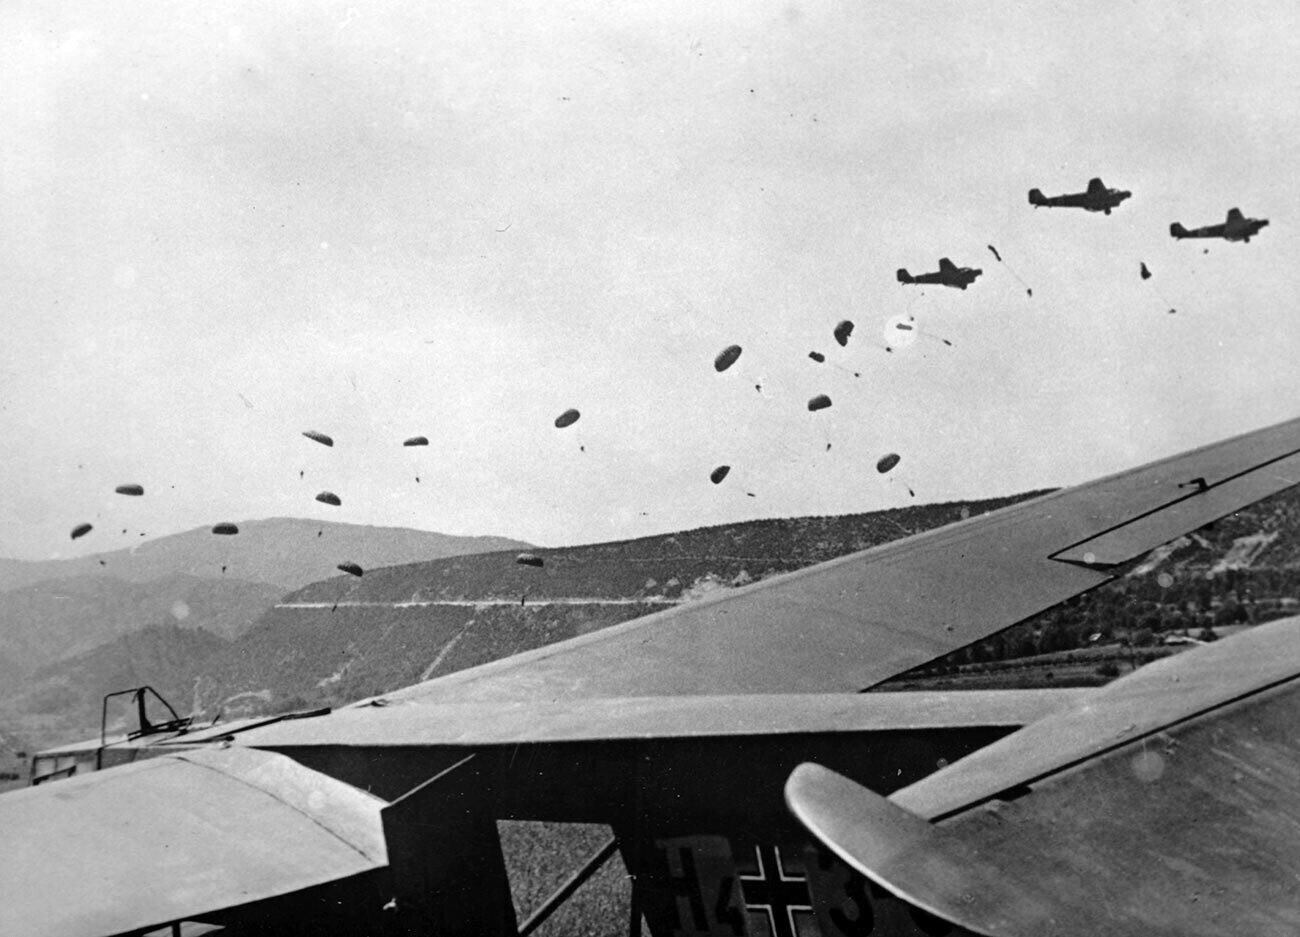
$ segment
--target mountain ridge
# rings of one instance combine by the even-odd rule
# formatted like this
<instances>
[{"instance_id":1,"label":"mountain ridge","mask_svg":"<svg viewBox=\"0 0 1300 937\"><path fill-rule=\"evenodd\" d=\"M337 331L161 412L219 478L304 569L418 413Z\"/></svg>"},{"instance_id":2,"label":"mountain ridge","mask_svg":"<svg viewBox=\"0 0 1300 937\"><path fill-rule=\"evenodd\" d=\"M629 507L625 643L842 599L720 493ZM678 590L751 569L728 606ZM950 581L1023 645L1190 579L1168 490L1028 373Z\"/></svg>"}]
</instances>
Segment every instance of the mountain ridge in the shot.
<instances>
[{"instance_id":1,"label":"mountain ridge","mask_svg":"<svg viewBox=\"0 0 1300 937\"><path fill-rule=\"evenodd\" d=\"M177 572L207 578L230 578L274 584L288 591L337 573L337 564L351 561L365 566L384 566L467 553L532 548L527 542L496 536L458 536L408 528L353 524L297 518L274 517L236 522L240 532L233 536L213 535L208 525L145 540L127 547L74 558L32 561L0 558L0 593L47 580L83 575L105 575L129 581L146 581Z\"/></svg>"}]
</instances>

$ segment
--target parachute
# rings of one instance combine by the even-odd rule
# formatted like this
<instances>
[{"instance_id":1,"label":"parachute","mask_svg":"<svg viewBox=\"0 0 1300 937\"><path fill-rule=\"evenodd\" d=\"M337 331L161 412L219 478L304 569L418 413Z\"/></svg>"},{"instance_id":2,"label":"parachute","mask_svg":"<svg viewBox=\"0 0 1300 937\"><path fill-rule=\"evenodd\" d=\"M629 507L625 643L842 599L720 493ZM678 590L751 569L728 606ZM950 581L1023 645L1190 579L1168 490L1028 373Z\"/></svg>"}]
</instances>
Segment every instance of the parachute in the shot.
<instances>
[{"instance_id":1,"label":"parachute","mask_svg":"<svg viewBox=\"0 0 1300 937\"><path fill-rule=\"evenodd\" d=\"M351 575L359 577L363 576L363 568L357 564L349 562L338 564L336 568Z\"/></svg>"},{"instance_id":2,"label":"parachute","mask_svg":"<svg viewBox=\"0 0 1300 937\"><path fill-rule=\"evenodd\" d=\"M888 472L898 465L902 458L898 454L890 453L881 458L877 463L876 468L879 473L884 474Z\"/></svg>"},{"instance_id":3,"label":"parachute","mask_svg":"<svg viewBox=\"0 0 1300 937\"><path fill-rule=\"evenodd\" d=\"M228 522L221 522L212 527L211 532L215 535L234 535L238 534L239 530L236 524Z\"/></svg>"},{"instance_id":4,"label":"parachute","mask_svg":"<svg viewBox=\"0 0 1300 937\"><path fill-rule=\"evenodd\" d=\"M334 443L333 439L328 435L312 430L302 432L302 435L310 439L328 447L332 447Z\"/></svg>"},{"instance_id":5,"label":"parachute","mask_svg":"<svg viewBox=\"0 0 1300 937\"><path fill-rule=\"evenodd\" d=\"M116 487L115 492L119 494L131 496L141 496L145 493L142 486L138 484L124 484Z\"/></svg>"},{"instance_id":6,"label":"parachute","mask_svg":"<svg viewBox=\"0 0 1300 937\"><path fill-rule=\"evenodd\" d=\"M427 446L429 442L426 436L415 436L405 440L402 445L408 447L423 446Z\"/></svg>"},{"instance_id":7,"label":"parachute","mask_svg":"<svg viewBox=\"0 0 1300 937\"><path fill-rule=\"evenodd\" d=\"M731 345L726 348L716 356L714 363L715 369L719 372L725 371L737 361L743 351L740 345Z\"/></svg>"},{"instance_id":8,"label":"parachute","mask_svg":"<svg viewBox=\"0 0 1300 937\"><path fill-rule=\"evenodd\" d=\"M71 539L75 540L83 536L88 533L93 529L93 525L89 523L82 523L73 528L71 532Z\"/></svg>"},{"instance_id":9,"label":"parachute","mask_svg":"<svg viewBox=\"0 0 1300 937\"><path fill-rule=\"evenodd\" d=\"M521 553L516 558L516 564L540 568L544 566L544 562L543 558L531 553Z\"/></svg>"},{"instance_id":10,"label":"parachute","mask_svg":"<svg viewBox=\"0 0 1300 937\"><path fill-rule=\"evenodd\" d=\"M826 359L824 355L816 351L810 351L808 357L818 363L824 363Z\"/></svg>"},{"instance_id":11,"label":"parachute","mask_svg":"<svg viewBox=\"0 0 1300 937\"><path fill-rule=\"evenodd\" d=\"M314 497L316 501L334 506L341 506L341 501L338 496L331 492L327 491L322 491Z\"/></svg>"},{"instance_id":12,"label":"parachute","mask_svg":"<svg viewBox=\"0 0 1300 937\"><path fill-rule=\"evenodd\" d=\"M809 400L807 406L809 411L814 412L828 408L832 405L830 398L824 394L816 396Z\"/></svg>"},{"instance_id":13,"label":"parachute","mask_svg":"<svg viewBox=\"0 0 1300 937\"><path fill-rule=\"evenodd\" d=\"M577 422L580 417L580 412L576 409L569 409L556 418L554 425L558 428L565 428Z\"/></svg>"},{"instance_id":14,"label":"parachute","mask_svg":"<svg viewBox=\"0 0 1300 937\"><path fill-rule=\"evenodd\" d=\"M848 320L843 320L837 324L833 332L834 337L841 347L846 347L849 339L854 329L853 323Z\"/></svg>"},{"instance_id":15,"label":"parachute","mask_svg":"<svg viewBox=\"0 0 1300 937\"><path fill-rule=\"evenodd\" d=\"M730 471L730 466L726 465L720 465L711 472L710 477L711 482L716 485L719 484L726 478Z\"/></svg>"}]
</instances>

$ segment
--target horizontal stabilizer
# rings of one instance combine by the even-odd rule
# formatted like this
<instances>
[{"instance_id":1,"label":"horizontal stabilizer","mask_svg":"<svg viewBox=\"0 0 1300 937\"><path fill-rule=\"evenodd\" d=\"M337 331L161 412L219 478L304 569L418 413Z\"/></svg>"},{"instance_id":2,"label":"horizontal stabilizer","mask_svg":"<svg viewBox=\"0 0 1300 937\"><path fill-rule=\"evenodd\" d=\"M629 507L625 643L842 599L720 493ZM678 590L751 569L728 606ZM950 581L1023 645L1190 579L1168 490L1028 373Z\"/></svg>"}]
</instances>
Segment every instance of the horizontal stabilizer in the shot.
<instances>
[{"instance_id":1,"label":"horizontal stabilizer","mask_svg":"<svg viewBox=\"0 0 1300 937\"><path fill-rule=\"evenodd\" d=\"M1300 720L1300 618L1262 626L1149 666L1108 686L1077 710L1048 717L890 796L892 804L820 769L799 769L787 785L787 799L802 821L857 869L901 897L982 934L1133 937L1295 933L1300 911L1293 870L1300 865L1300 845L1293 820L1300 805L1300 753L1293 728ZM944 814L927 828L924 817ZM953 804L975 803L952 813Z\"/></svg>"},{"instance_id":2,"label":"horizontal stabilizer","mask_svg":"<svg viewBox=\"0 0 1300 937\"><path fill-rule=\"evenodd\" d=\"M1228 638L1154 662L1100 689L1092 695L969 756L894 795L899 804L929 819L947 816L1096 757L1113 748L1153 734L1205 712L1300 676L1300 618L1290 618L1259 626Z\"/></svg>"},{"instance_id":3,"label":"horizontal stabilizer","mask_svg":"<svg viewBox=\"0 0 1300 937\"><path fill-rule=\"evenodd\" d=\"M1051 904L1021 885L990 871L985 859L964 846L963 842L883 797L834 772L814 764L802 764L791 774L784 792L791 812L814 836L858 872L913 905L976 934L1025 937L1059 933L1048 925L1034 932L1013 927L1018 920L1027 917L1049 925Z\"/></svg>"}]
</instances>

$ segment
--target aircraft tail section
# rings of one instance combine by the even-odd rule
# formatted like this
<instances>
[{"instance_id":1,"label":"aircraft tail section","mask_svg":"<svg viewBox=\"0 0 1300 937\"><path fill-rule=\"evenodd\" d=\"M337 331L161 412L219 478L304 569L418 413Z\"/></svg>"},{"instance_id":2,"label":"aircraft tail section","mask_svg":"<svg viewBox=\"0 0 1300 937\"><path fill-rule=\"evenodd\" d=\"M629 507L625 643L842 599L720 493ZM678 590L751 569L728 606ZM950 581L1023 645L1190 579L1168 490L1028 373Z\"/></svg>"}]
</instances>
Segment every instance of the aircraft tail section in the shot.
<instances>
[{"instance_id":1,"label":"aircraft tail section","mask_svg":"<svg viewBox=\"0 0 1300 937\"><path fill-rule=\"evenodd\" d=\"M1038 206L1046 205L1046 199L1041 191L1034 187L1033 189L1029 190L1028 197L1029 202L1031 205Z\"/></svg>"},{"instance_id":2,"label":"aircraft tail section","mask_svg":"<svg viewBox=\"0 0 1300 937\"><path fill-rule=\"evenodd\" d=\"M907 283L915 283L914 277L904 268L899 268L897 271L897 278L898 282L906 284Z\"/></svg>"},{"instance_id":3,"label":"aircraft tail section","mask_svg":"<svg viewBox=\"0 0 1300 937\"><path fill-rule=\"evenodd\" d=\"M1189 236L1189 232L1178 222L1173 222L1170 227L1170 233L1173 238L1184 238Z\"/></svg>"},{"instance_id":4,"label":"aircraft tail section","mask_svg":"<svg viewBox=\"0 0 1300 937\"><path fill-rule=\"evenodd\" d=\"M939 266L940 271L947 273L955 272L957 268L949 258L945 257L940 259Z\"/></svg>"},{"instance_id":5,"label":"aircraft tail section","mask_svg":"<svg viewBox=\"0 0 1300 937\"><path fill-rule=\"evenodd\" d=\"M1088 187L1088 192L1091 194L1105 193L1107 191L1106 187L1100 178L1098 177L1090 180Z\"/></svg>"},{"instance_id":6,"label":"aircraft tail section","mask_svg":"<svg viewBox=\"0 0 1300 937\"><path fill-rule=\"evenodd\" d=\"M1244 218L1239 208L1234 207L1229 210L1227 214L1227 220L1230 222L1238 222L1244 220Z\"/></svg>"}]
</instances>

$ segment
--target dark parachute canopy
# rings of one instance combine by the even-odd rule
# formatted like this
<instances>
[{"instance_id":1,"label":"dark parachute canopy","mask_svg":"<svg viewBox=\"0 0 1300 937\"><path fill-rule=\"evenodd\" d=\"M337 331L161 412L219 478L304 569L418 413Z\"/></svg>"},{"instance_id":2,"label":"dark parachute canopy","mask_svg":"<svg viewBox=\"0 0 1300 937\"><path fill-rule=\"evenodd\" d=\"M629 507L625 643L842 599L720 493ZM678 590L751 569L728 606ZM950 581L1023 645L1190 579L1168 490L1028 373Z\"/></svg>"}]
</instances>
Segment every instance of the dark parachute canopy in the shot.
<instances>
[{"instance_id":1,"label":"dark parachute canopy","mask_svg":"<svg viewBox=\"0 0 1300 937\"><path fill-rule=\"evenodd\" d=\"M88 533L93 529L93 525L89 523L82 523L73 528L71 532L71 539L75 540Z\"/></svg>"},{"instance_id":2,"label":"dark parachute canopy","mask_svg":"<svg viewBox=\"0 0 1300 937\"><path fill-rule=\"evenodd\" d=\"M742 353L742 348L738 345L731 345L726 348L716 356L714 363L715 369L719 372L725 371L735 363Z\"/></svg>"},{"instance_id":3,"label":"dark parachute canopy","mask_svg":"<svg viewBox=\"0 0 1300 937\"><path fill-rule=\"evenodd\" d=\"M428 446L429 442L426 436L415 436L405 440L402 445L407 447Z\"/></svg>"},{"instance_id":4,"label":"dark parachute canopy","mask_svg":"<svg viewBox=\"0 0 1300 937\"><path fill-rule=\"evenodd\" d=\"M897 454L891 453L882 457L877 463L876 468L879 473L884 474L888 472L898 465L902 458Z\"/></svg>"},{"instance_id":5,"label":"dark parachute canopy","mask_svg":"<svg viewBox=\"0 0 1300 937\"><path fill-rule=\"evenodd\" d=\"M719 484L726 478L730 471L730 465L720 465L714 469L710 475L711 482L716 485Z\"/></svg>"},{"instance_id":6,"label":"dark parachute canopy","mask_svg":"<svg viewBox=\"0 0 1300 937\"><path fill-rule=\"evenodd\" d=\"M236 524L228 522L220 522L212 527L211 532L215 535L225 535L229 536L238 534L239 530Z\"/></svg>"},{"instance_id":7,"label":"dark parachute canopy","mask_svg":"<svg viewBox=\"0 0 1300 937\"><path fill-rule=\"evenodd\" d=\"M144 492L143 486L136 484L124 484L116 487L115 492L119 494L131 496L142 496Z\"/></svg>"},{"instance_id":8,"label":"dark parachute canopy","mask_svg":"<svg viewBox=\"0 0 1300 937\"><path fill-rule=\"evenodd\" d=\"M807 406L809 411L815 412L824 409L829 408L832 404L830 398L824 394L820 394L809 400Z\"/></svg>"},{"instance_id":9,"label":"dark parachute canopy","mask_svg":"<svg viewBox=\"0 0 1300 937\"><path fill-rule=\"evenodd\" d=\"M816 351L810 351L808 355L809 358L818 363L824 363L826 359L824 355Z\"/></svg>"},{"instance_id":10,"label":"dark parachute canopy","mask_svg":"<svg viewBox=\"0 0 1300 937\"><path fill-rule=\"evenodd\" d=\"M580 417L580 412L576 409L568 409L557 417L554 424L556 428L565 428L577 422Z\"/></svg>"},{"instance_id":11,"label":"dark parachute canopy","mask_svg":"<svg viewBox=\"0 0 1300 937\"><path fill-rule=\"evenodd\" d=\"M322 491L314 497L319 502L335 506L341 506L341 501L337 495L328 491Z\"/></svg>"},{"instance_id":12,"label":"dark parachute canopy","mask_svg":"<svg viewBox=\"0 0 1300 937\"><path fill-rule=\"evenodd\" d=\"M328 435L312 430L302 432L302 435L310 439L328 447L332 447L334 443L333 439Z\"/></svg>"},{"instance_id":13,"label":"dark parachute canopy","mask_svg":"<svg viewBox=\"0 0 1300 937\"><path fill-rule=\"evenodd\" d=\"M544 562L543 558L531 553L521 553L516 558L516 564L540 568L544 566Z\"/></svg>"},{"instance_id":14,"label":"dark parachute canopy","mask_svg":"<svg viewBox=\"0 0 1300 937\"><path fill-rule=\"evenodd\" d=\"M359 577L363 577L363 571L362 567L355 563L349 562L339 563L336 568L351 575Z\"/></svg>"},{"instance_id":15,"label":"dark parachute canopy","mask_svg":"<svg viewBox=\"0 0 1300 937\"><path fill-rule=\"evenodd\" d=\"M846 347L849 339L854 329L854 324L848 320L843 320L836 325L833 334L836 340L841 347Z\"/></svg>"}]
</instances>

